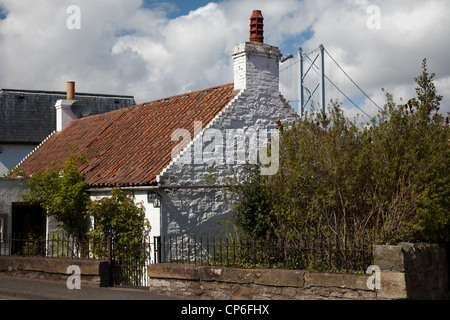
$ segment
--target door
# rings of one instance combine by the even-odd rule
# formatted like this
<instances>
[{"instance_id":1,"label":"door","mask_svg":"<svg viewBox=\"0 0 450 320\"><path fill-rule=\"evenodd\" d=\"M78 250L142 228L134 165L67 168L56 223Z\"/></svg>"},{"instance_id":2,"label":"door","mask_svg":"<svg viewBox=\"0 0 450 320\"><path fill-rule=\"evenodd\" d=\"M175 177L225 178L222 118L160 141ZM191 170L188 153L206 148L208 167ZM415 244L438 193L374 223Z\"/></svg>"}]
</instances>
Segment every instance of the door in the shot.
<instances>
[{"instance_id":1,"label":"door","mask_svg":"<svg viewBox=\"0 0 450 320\"><path fill-rule=\"evenodd\" d=\"M45 236L46 230L46 217L44 209L38 205L34 205L19 203L13 203L12 208L12 221L11 231L12 247L11 245L12 254L22 254L24 245L30 244L29 240L35 240Z\"/></svg>"}]
</instances>

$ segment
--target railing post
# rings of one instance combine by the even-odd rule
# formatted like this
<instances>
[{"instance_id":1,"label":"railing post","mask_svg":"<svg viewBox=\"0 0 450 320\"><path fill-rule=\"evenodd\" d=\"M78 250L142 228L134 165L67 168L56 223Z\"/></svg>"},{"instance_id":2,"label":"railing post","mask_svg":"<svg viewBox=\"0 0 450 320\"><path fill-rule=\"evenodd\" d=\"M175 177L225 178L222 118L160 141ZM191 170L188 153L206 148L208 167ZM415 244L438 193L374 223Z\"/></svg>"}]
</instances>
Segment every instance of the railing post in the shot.
<instances>
[{"instance_id":1,"label":"railing post","mask_svg":"<svg viewBox=\"0 0 450 320\"><path fill-rule=\"evenodd\" d=\"M112 251L112 237L113 236L109 235L107 240L108 252L108 260L110 267L112 264L112 258L113 260Z\"/></svg>"},{"instance_id":2,"label":"railing post","mask_svg":"<svg viewBox=\"0 0 450 320\"><path fill-rule=\"evenodd\" d=\"M155 263L161 263L161 236L154 236L154 259Z\"/></svg>"}]
</instances>

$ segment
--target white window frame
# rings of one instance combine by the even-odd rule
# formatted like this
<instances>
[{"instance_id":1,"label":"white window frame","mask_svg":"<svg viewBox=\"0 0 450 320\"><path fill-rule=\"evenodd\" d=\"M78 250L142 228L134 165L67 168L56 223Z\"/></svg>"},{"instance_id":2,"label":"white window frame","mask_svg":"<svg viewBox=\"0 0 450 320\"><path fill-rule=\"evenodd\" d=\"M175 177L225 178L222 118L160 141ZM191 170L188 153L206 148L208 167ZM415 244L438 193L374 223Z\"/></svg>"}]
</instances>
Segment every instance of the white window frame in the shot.
<instances>
[{"instance_id":1,"label":"white window frame","mask_svg":"<svg viewBox=\"0 0 450 320\"><path fill-rule=\"evenodd\" d=\"M0 217L0 241L3 241L4 226L5 224L4 222L4 218L2 217Z\"/></svg>"}]
</instances>

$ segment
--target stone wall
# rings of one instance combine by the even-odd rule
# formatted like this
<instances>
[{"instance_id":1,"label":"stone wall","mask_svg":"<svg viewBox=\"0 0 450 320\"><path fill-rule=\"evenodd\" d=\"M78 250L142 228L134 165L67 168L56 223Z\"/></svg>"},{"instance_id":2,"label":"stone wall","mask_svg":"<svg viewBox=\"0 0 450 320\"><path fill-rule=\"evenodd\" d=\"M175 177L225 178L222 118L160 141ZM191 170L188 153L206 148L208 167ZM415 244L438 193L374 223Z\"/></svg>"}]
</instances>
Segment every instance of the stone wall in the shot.
<instances>
[{"instance_id":1,"label":"stone wall","mask_svg":"<svg viewBox=\"0 0 450 320\"><path fill-rule=\"evenodd\" d=\"M393 295L403 299L450 299L449 268L449 257L447 247L434 244L422 244L400 243L399 245L393 246L374 246L374 258L381 271L381 280L385 287Z\"/></svg>"},{"instance_id":2,"label":"stone wall","mask_svg":"<svg viewBox=\"0 0 450 320\"><path fill-rule=\"evenodd\" d=\"M162 293L192 297L200 297L208 299L227 300L231 299L236 300L279 300L302 299L376 299L376 293L366 288L367 275L322 273L299 270L262 269L240 269L236 268L171 264L156 264L149 266L148 273L150 280L150 291L156 293Z\"/></svg>"},{"instance_id":3,"label":"stone wall","mask_svg":"<svg viewBox=\"0 0 450 320\"><path fill-rule=\"evenodd\" d=\"M61 259L54 258L32 257L0 256L0 273L7 276L31 278L45 280L60 280L67 281L71 274L67 272L67 268L72 265L76 265L80 268L81 276L81 283L86 284L100 286L110 286L110 270L108 261L102 260L83 260Z\"/></svg>"},{"instance_id":4,"label":"stone wall","mask_svg":"<svg viewBox=\"0 0 450 320\"><path fill-rule=\"evenodd\" d=\"M150 278L150 291L157 293L164 293L221 300L236 299L262 299L303 300L336 299L359 300L444 299L450 299L448 257L446 248L436 245L403 243L397 246L374 246L374 259L375 271L374 275L364 274L330 273L326 272L313 272L302 270L257 269L246 269L178 264L156 264L148 266L148 274ZM376 281L379 281L379 288L376 287Z\"/></svg>"},{"instance_id":5,"label":"stone wall","mask_svg":"<svg viewBox=\"0 0 450 320\"><path fill-rule=\"evenodd\" d=\"M222 222L229 220L232 215L232 205L235 195L231 193L229 189L223 188L218 188L214 189L210 188L198 188L194 189L177 189L179 190L167 189L161 193L163 205L161 209L161 231L163 236L187 236L207 239L211 235L217 235L226 233L228 229Z\"/></svg>"}]
</instances>

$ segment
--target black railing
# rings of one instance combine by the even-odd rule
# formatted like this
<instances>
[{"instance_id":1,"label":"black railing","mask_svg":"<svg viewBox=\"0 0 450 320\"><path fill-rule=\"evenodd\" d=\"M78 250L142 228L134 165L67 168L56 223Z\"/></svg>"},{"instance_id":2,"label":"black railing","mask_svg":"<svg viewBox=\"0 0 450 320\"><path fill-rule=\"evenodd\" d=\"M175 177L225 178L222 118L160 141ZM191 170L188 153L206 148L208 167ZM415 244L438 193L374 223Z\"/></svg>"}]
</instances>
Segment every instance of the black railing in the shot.
<instances>
[{"instance_id":1,"label":"black railing","mask_svg":"<svg viewBox=\"0 0 450 320\"><path fill-rule=\"evenodd\" d=\"M78 259L108 259L116 271L116 283L132 283L141 282L138 277L145 278L145 269L148 264L161 262L178 263L246 268L275 268L346 272L363 272L374 262L371 241L364 242L350 241L344 245L337 242L332 244L324 239L319 239L294 245L284 246L274 243L234 238L217 239L189 237L154 237L154 244L144 240L140 243L130 244L124 243L110 237L106 240L90 237L81 240L62 234L57 234L44 236L12 234L5 239L0 240L0 255L40 256L44 257Z\"/></svg>"},{"instance_id":2,"label":"black railing","mask_svg":"<svg viewBox=\"0 0 450 320\"><path fill-rule=\"evenodd\" d=\"M373 261L372 244L363 242L347 244L345 247L338 244L331 246L324 241L314 241L313 243L296 246L281 246L275 243L261 242L253 240L242 240L230 238L222 239L207 239L191 237L166 237L162 238L156 237L155 242L154 258L156 262L184 263L189 264L228 266L246 268L269 268L302 269L322 271L347 272L364 272Z\"/></svg>"},{"instance_id":3,"label":"black railing","mask_svg":"<svg viewBox=\"0 0 450 320\"><path fill-rule=\"evenodd\" d=\"M113 279L114 285L129 286L148 286L147 266L151 263L153 244L144 239L141 241L130 243L115 241L110 241L111 247L110 251L112 254L110 263L113 270Z\"/></svg>"},{"instance_id":4,"label":"black railing","mask_svg":"<svg viewBox=\"0 0 450 320\"><path fill-rule=\"evenodd\" d=\"M151 261L153 245L144 239L134 243L128 243L112 237L105 238L101 238L85 235L81 240L62 233L51 234L46 236L33 234L11 234L5 239L0 239L0 255L17 256L32 256L52 258L71 259L95 259L108 260L114 285L129 286L148 286L147 267Z\"/></svg>"},{"instance_id":5,"label":"black railing","mask_svg":"<svg viewBox=\"0 0 450 320\"><path fill-rule=\"evenodd\" d=\"M31 256L35 256L57 258L82 259L107 259L109 254L108 249L108 241L97 238L86 236L81 240L64 234L58 233L46 235L12 233L5 239L0 239L0 255Z\"/></svg>"}]
</instances>

